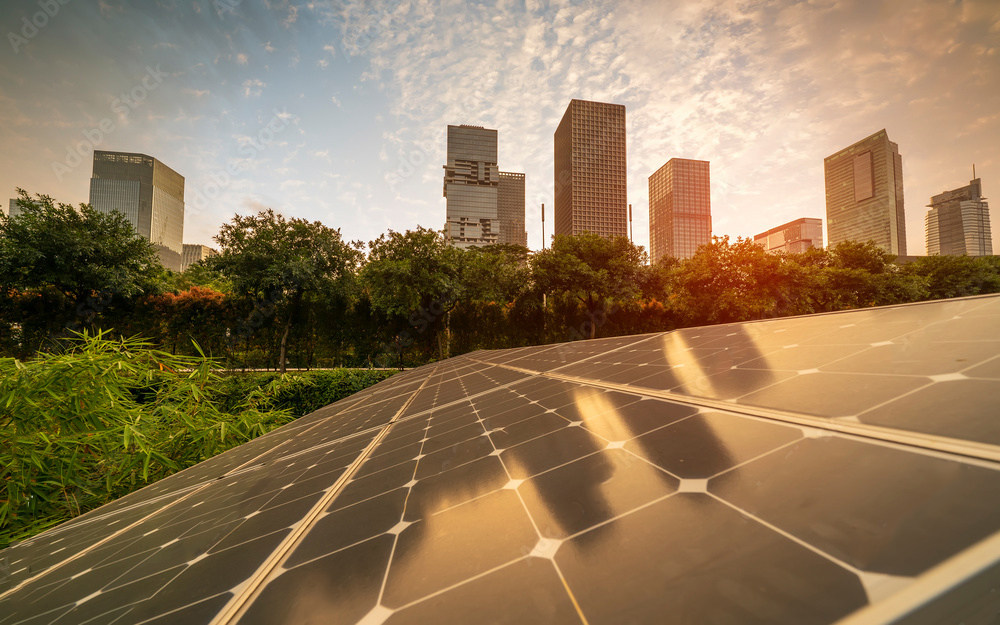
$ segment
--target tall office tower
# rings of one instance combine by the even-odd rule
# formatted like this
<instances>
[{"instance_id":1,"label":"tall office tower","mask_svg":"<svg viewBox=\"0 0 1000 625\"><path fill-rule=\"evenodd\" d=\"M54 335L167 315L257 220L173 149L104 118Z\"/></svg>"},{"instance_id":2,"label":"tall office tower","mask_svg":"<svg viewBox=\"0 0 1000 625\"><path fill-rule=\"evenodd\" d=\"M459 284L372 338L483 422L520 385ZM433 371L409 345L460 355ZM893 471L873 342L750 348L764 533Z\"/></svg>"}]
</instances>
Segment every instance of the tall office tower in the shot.
<instances>
[{"instance_id":1,"label":"tall office tower","mask_svg":"<svg viewBox=\"0 0 1000 625\"><path fill-rule=\"evenodd\" d=\"M218 255L218 251L210 247L198 244L183 244L183 250L181 267L181 271L185 271L190 266L208 258Z\"/></svg>"},{"instance_id":2,"label":"tall office tower","mask_svg":"<svg viewBox=\"0 0 1000 625\"><path fill-rule=\"evenodd\" d=\"M927 255L962 255L975 256L992 255L992 240L988 205L986 198L982 196L981 180L977 177L967 186L936 195L931 198L930 210L925 216Z\"/></svg>"},{"instance_id":3,"label":"tall office tower","mask_svg":"<svg viewBox=\"0 0 1000 625\"><path fill-rule=\"evenodd\" d=\"M527 247L527 235L525 227L525 173L500 172L497 200L498 217L500 224L498 243L516 244Z\"/></svg>"},{"instance_id":4,"label":"tall office tower","mask_svg":"<svg viewBox=\"0 0 1000 625\"><path fill-rule=\"evenodd\" d=\"M673 158L649 177L650 247L651 261L655 263L665 256L680 258L691 258L699 246L711 243L712 231L710 189L710 165L708 161Z\"/></svg>"},{"instance_id":5,"label":"tall office tower","mask_svg":"<svg viewBox=\"0 0 1000 625\"><path fill-rule=\"evenodd\" d=\"M102 212L118 212L124 214L136 229L137 233L149 240L157 247L161 261L166 268L176 271L181 271L184 210L184 178L156 159L144 154L101 151L95 151L90 191L90 206Z\"/></svg>"},{"instance_id":6,"label":"tall office tower","mask_svg":"<svg viewBox=\"0 0 1000 625\"><path fill-rule=\"evenodd\" d=\"M906 241L901 157L896 143L890 141L884 129L824 159L826 195L828 244L833 246L842 241L852 240L862 242L873 241L889 253L906 256Z\"/></svg>"},{"instance_id":7,"label":"tall office tower","mask_svg":"<svg viewBox=\"0 0 1000 625\"><path fill-rule=\"evenodd\" d=\"M554 234L578 234L587 231L606 237L628 237L628 214L626 190L626 110L624 105L578 100L572 99L554 135Z\"/></svg>"},{"instance_id":8,"label":"tall office tower","mask_svg":"<svg viewBox=\"0 0 1000 625\"><path fill-rule=\"evenodd\" d=\"M20 202L18 198L11 198L8 205L6 209L3 209L4 214L8 217L16 217L22 213ZM1 204L0 208L3 208Z\"/></svg>"},{"instance_id":9,"label":"tall office tower","mask_svg":"<svg viewBox=\"0 0 1000 625\"><path fill-rule=\"evenodd\" d=\"M453 245L464 248L495 243L498 239L500 228L498 218L497 199L500 175L497 163L497 131L477 126L462 125L456 126L449 125L447 139L447 163L444 167L444 196L447 200L445 232L447 238Z\"/></svg>"},{"instance_id":10,"label":"tall office tower","mask_svg":"<svg viewBox=\"0 0 1000 625\"><path fill-rule=\"evenodd\" d=\"M759 245L770 253L784 252L791 253L801 253L812 247L823 248L822 218L800 218L754 236L754 243Z\"/></svg>"}]
</instances>

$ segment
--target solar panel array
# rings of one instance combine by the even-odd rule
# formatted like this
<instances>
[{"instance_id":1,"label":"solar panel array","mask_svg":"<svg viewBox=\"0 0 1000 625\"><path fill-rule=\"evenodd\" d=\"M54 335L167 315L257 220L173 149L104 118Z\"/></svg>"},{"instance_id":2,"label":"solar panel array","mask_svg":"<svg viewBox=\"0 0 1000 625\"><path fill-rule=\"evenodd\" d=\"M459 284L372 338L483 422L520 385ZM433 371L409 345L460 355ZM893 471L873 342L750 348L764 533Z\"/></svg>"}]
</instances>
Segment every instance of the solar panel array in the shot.
<instances>
[{"instance_id":1,"label":"solar panel array","mask_svg":"<svg viewBox=\"0 0 1000 625\"><path fill-rule=\"evenodd\" d=\"M996 623L1000 607L1000 297L992 296L470 354L414 369L2 552L0 625L31 623L560 623Z\"/></svg>"}]
</instances>

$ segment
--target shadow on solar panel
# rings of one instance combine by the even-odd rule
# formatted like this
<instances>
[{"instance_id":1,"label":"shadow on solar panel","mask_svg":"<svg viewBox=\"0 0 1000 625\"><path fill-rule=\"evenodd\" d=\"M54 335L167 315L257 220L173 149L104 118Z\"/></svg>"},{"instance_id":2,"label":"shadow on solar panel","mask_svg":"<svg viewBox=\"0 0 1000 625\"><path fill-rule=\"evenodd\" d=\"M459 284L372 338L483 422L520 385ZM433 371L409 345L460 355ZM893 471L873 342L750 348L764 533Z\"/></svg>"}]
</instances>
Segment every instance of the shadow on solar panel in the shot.
<instances>
[{"instance_id":1,"label":"shadow on solar panel","mask_svg":"<svg viewBox=\"0 0 1000 625\"><path fill-rule=\"evenodd\" d=\"M471 354L415 369L3 552L0 624L33 623L666 623L904 624L1000 622L1000 365L1000 297L989 296Z\"/></svg>"}]
</instances>

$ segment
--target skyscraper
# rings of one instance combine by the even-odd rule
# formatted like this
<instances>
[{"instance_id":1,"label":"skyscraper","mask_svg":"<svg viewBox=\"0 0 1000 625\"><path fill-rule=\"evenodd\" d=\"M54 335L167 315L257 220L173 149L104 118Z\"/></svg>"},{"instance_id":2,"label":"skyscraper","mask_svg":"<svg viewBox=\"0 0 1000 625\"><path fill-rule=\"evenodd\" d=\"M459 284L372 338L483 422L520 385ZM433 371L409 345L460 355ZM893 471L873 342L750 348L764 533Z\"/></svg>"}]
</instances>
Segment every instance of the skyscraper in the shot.
<instances>
[{"instance_id":1,"label":"skyscraper","mask_svg":"<svg viewBox=\"0 0 1000 625\"><path fill-rule=\"evenodd\" d=\"M525 173L500 172L497 200L498 216L500 224L499 243L515 244L527 247L527 234L525 228Z\"/></svg>"},{"instance_id":2,"label":"skyscraper","mask_svg":"<svg viewBox=\"0 0 1000 625\"><path fill-rule=\"evenodd\" d=\"M655 263L665 256L680 258L691 258L699 246L711 243L712 232L710 188L710 165L708 161L673 158L649 177L650 245L651 262Z\"/></svg>"},{"instance_id":3,"label":"skyscraper","mask_svg":"<svg viewBox=\"0 0 1000 625\"><path fill-rule=\"evenodd\" d=\"M826 194L828 243L831 247L842 241L852 240L862 242L873 241L889 253L906 256L906 242L902 169L902 163L897 144L889 140L884 129L824 159Z\"/></svg>"},{"instance_id":4,"label":"skyscraper","mask_svg":"<svg viewBox=\"0 0 1000 625\"><path fill-rule=\"evenodd\" d=\"M554 135L554 234L578 234L587 231L606 237L628 236L626 160L626 110L624 105L578 100L572 99Z\"/></svg>"},{"instance_id":5,"label":"skyscraper","mask_svg":"<svg viewBox=\"0 0 1000 625\"><path fill-rule=\"evenodd\" d=\"M161 261L166 268L176 271L181 271L183 247L184 197L184 177L154 158L144 154L102 151L95 151L94 155L89 204L94 208L104 213L118 212L125 215L140 235L148 239L157 247Z\"/></svg>"},{"instance_id":6,"label":"skyscraper","mask_svg":"<svg viewBox=\"0 0 1000 625\"><path fill-rule=\"evenodd\" d=\"M22 213L20 201L18 198L10 198L8 205L4 210L4 214L8 217L16 217Z\"/></svg>"},{"instance_id":7,"label":"skyscraper","mask_svg":"<svg viewBox=\"0 0 1000 625\"><path fill-rule=\"evenodd\" d=\"M964 255L975 256L992 255L992 242L988 203L982 195L981 180L977 177L967 186L933 196L925 218L927 255Z\"/></svg>"},{"instance_id":8,"label":"skyscraper","mask_svg":"<svg viewBox=\"0 0 1000 625\"><path fill-rule=\"evenodd\" d=\"M822 220L818 218L800 218L754 236L754 242L762 247L769 253L783 252L792 253L801 253L812 247L823 248Z\"/></svg>"},{"instance_id":9,"label":"skyscraper","mask_svg":"<svg viewBox=\"0 0 1000 625\"><path fill-rule=\"evenodd\" d=\"M447 200L445 232L447 239L454 245L464 248L497 242L500 231L498 219L497 199L500 175L497 163L497 130L476 126L463 125L457 126L449 125L447 133L447 163L444 167L444 196Z\"/></svg>"}]
</instances>

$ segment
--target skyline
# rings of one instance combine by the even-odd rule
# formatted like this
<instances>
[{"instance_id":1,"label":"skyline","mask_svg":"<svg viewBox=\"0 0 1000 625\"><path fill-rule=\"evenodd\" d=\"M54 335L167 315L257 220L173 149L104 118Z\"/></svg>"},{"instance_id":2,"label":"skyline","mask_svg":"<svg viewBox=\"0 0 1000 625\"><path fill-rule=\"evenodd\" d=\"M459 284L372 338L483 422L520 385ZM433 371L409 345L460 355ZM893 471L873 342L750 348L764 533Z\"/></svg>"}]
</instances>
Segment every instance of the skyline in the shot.
<instances>
[{"instance_id":1,"label":"skyline","mask_svg":"<svg viewBox=\"0 0 1000 625\"><path fill-rule=\"evenodd\" d=\"M75 166L65 155L82 141L102 150L146 153L184 175L188 190L184 243L215 245L211 238L230 217L267 208L340 228L345 239L372 240L387 229L440 228L446 216L440 185L447 124L471 124L499 130L499 160L507 171L526 172L526 216L529 248L542 248L539 203L553 203L553 134L571 98L623 104L627 110L628 203L633 203L635 242L648 248L648 177L673 157L712 162L713 234L749 237L799 217L825 217L823 158L885 127L902 154L908 253L925 254L924 219L931 196L969 183L974 162L987 198L1000 184L1000 55L996 54L1000 8L989 2L865 4L858 2L744 4L726 1L650 6L640 2L518 3L475 4L390 2L309 4L285 1L217 0L154 5L103 0L95 6L73 1L63 5L27 38L24 23L43 9L37 1L5 3L0 10L4 62L0 64L0 109L6 122L0 129L0 188L12 198L16 186L74 204L87 201L92 162L90 151Z\"/></svg>"}]
</instances>

